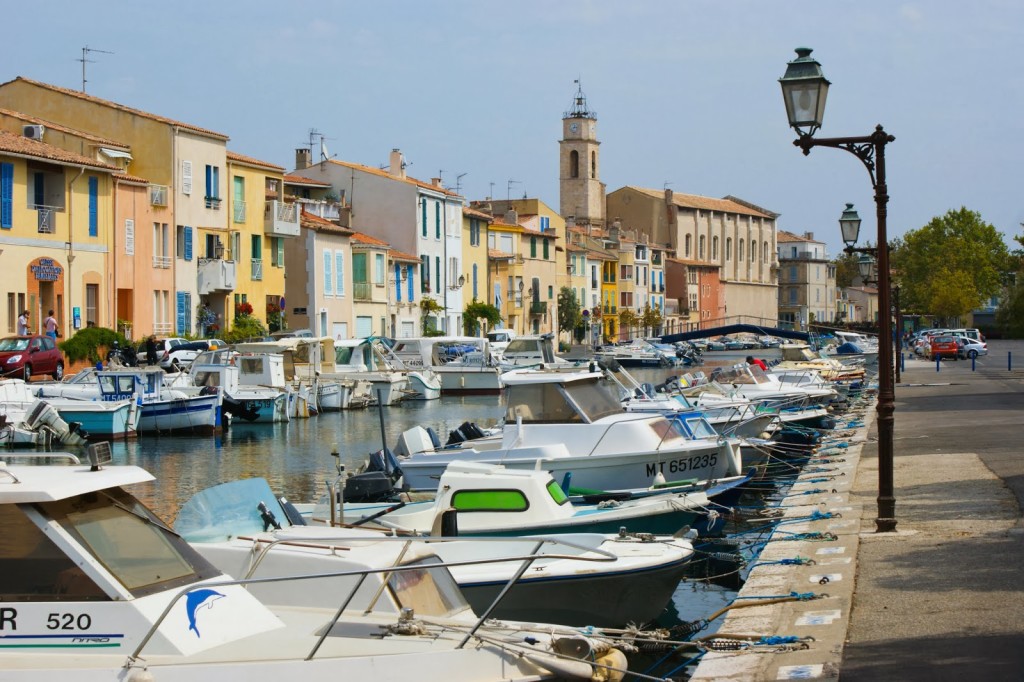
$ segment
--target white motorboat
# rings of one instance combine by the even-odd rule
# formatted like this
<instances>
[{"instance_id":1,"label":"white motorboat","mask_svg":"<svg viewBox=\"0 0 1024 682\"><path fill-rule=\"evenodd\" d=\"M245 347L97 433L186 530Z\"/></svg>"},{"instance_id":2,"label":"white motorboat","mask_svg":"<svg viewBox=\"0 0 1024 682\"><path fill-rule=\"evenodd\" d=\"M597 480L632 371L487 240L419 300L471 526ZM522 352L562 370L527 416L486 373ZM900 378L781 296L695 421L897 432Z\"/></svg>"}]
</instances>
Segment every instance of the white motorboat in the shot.
<instances>
[{"instance_id":1,"label":"white motorboat","mask_svg":"<svg viewBox=\"0 0 1024 682\"><path fill-rule=\"evenodd\" d=\"M22 447L49 446L53 444L72 445L80 445L86 442L87 433L78 422L69 423L62 418L57 408L48 401L39 399L33 389L21 379L0 379L0 444L9 447Z\"/></svg>"},{"instance_id":2,"label":"white motorboat","mask_svg":"<svg viewBox=\"0 0 1024 682\"><path fill-rule=\"evenodd\" d=\"M691 526L710 509L707 495L699 488L679 493L665 493L613 502L570 504L567 492L547 471L509 469L500 465L454 461L446 468L432 500L402 503L396 510L393 502L345 503L339 518L343 524L417 534L437 534L444 525L442 516L452 513L459 534L503 536L573 532L615 533L622 528L634 532L673 534L685 526ZM328 522L331 516L326 500L311 512L315 521Z\"/></svg>"},{"instance_id":3,"label":"white motorboat","mask_svg":"<svg viewBox=\"0 0 1024 682\"><path fill-rule=\"evenodd\" d=\"M199 394L203 391L221 389L224 397L223 404L224 412L231 415L233 424L289 422L290 416L290 405L301 398L291 395L293 391L284 380L283 359L282 355L268 354L240 355L231 350L223 349L200 353L191 364L187 372L182 373L169 385L188 394Z\"/></svg>"},{"instance_id":4,"label":"white motorboat","mask_svg":"<svg viewBox=\"0 0 1024 682\"><path fill-rule=\"evenodd\" d=\"M441 449L422 427L414 427L403 433L395 450L409 486L415 490L434 490L447 464L457 460L503 464L508 467L547 470L559 480L571 471L573 485L599 490L650 487L658 477L716 479L740 474L740 458L730 441L718 435L698 414L688 421L699 430L687 430L685 422L656 415L625 413L620 400L619 385L598 372L583 371L529 370L504 373L506 414L500 435L468 441Z\"/></svg>"},{"instance_id":5,"label":"white motorboat","mask_svg":"<svg viewBox=\"0 0 1024 682\"><path fill-rule=\"evenodd\" d=\"M332 528L287 530L192 546L157 518L124 487L153 480L147 472L135 466L104 466L98 457L85 466L69 455L70 465L0 464L0 516L5 531L0 539L0 638L0 666L7 681L50 679L207 682L234 679L263 682L297 679L396 680L418 678L459 682L588 679L607 664L624 672L625 656L599 631L585 638L573 628L494 620L474 614L430 544L368 538L339 545L323 534L338 532ZM262 524L260 512L250 505L258 531Z\"/></svg>"},{"instance_id":6,"label":"white motorboat","mask_svg":"<svg viewBox=\"0 0 1024 682\"><path fill-rule=\"evenodd\" d=\"M101 370L89 369L78 373L66 382L54 384L42 384L39 389L39 397L60 397L81 400L105 401L138 400L141 406L138 427L138 433L187 433L208 434L221 430L222 393L217 387L195 396L164 385L166 373L158 367Z\"/></svg>"},{"instance_id":7,"label":"white motorboat","mask_svg":"<svg viewBox=\"0 0 1024 682\"><path fill-rule=\"evenodd\" d=\"M512 339L498 357L499 367L503 373L518 369L535 368L575 370L579 367L577 363L571 362L555 354L554 338L553 334L520 336Z\"/></svg>"},{"instance_id":8,"label":"white motorboat","mask_svg":"<svg viewBox=\"0 0 1024 682\"><path fill-rule=\"evenodd\" d=\"M329 546L347 559L350 552L381 552L390 556L397 542L416 555L429 551L451 566L451 572L474 609L483 615L504 587L512 582L507 596L491 611L494 616L567 625L616 627L651 621L665 609L694 552L689 539L622 532L612 535L578 532L555 535L521 535L506 538L470 536L420 538L396 537L382 531L326 526L327 518L316 525L293 525L263 479L244 479L206 489L184 505L175 523L175 530L192 543L196 550L226 572L236 576L259 577L269 574L261 570L312 573L330 571L331 559L324 560L321 552L306 553L302 548L280 548L280 543L310 543ZM523 557L536 555L522 575Z\"/></svg>"},{"instance_id":9,"label":"white motorboat","mask_svg":"<svg viewBox=\"0 0 1024 682\"><path fill-rule=\"evenodd\" d=\"M826 406L838 398L838 393L831 387L804 386L781 381L755 365L740 363L732 366L715 368L708 383L715 388L717 392L730 397L738 396L763 405L775 403L788 406L799 404ZM699 384L693 387L681 390L688 395L697 395L706 390L703 385Z\"/></svg>"},{"instance_id":10,"label":"white motorboat","mask_svg":"<svg viewBox=\"0 0 1024 682\"><path fill-rule=\"evenodd\" d=\"M394 339L392 351L408 369L430 369L440 377L442 394L498 394L501 390L500 372L492 357L487 338L443 336L439 337L419 337Z\"/></svg>"}]
</instances>

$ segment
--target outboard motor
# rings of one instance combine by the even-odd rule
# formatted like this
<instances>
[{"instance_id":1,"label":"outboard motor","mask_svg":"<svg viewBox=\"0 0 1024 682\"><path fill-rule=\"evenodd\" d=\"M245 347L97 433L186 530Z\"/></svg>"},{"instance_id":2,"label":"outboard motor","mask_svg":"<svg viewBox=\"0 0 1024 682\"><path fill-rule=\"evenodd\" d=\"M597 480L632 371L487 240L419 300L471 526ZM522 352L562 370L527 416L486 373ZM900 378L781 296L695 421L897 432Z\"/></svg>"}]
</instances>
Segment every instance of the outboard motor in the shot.
<instances>
[{"instance_id":1,"label":"outboard motor","mask_svg":"<svg viewBox=\"0 0 1024 682\"><path fill-rule=\"evenodd\" d=\"M390 449L385 449L370 454L367 465L361 473L346 478L342 497L345 502L379 502L398 501L400 492L406 486L397 487L396 484L403 479L403 473L396 459Z\"/></svg>"}]
</instances>

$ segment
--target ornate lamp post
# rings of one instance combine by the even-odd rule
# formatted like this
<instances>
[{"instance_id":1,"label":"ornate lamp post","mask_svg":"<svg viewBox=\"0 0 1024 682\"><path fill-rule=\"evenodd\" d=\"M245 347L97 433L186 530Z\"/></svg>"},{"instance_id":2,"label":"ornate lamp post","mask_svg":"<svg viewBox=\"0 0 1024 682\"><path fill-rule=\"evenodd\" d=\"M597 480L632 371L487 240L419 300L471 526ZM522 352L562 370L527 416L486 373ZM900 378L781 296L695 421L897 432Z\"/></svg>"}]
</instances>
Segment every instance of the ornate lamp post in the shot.
<instances>
[{"instance_id":1,"label":"ornate lamp post","mask_svg":"<svg viewBox=\"0 0 1024 682\"><path fill-rule=\"evenodd\" d=\"M877 405L878 427L879 488L877 506L876 531L889 532L896 530L895 501L893 490L893 447L894 411L892 326L890 314L890 282L888 245L886 226L888 195L885 174L884 147L895 139L879 126L868 136L832 138L813 138L814 134L821 126L830 82L823 75L820 64L810 56L812 49L796 48L797 58L788 63L786 72L780 81L790 126L796 130L798 137L794 142L807 156L815 146L839 148L854 154L867 169L874 192L877 214L877 244L879 283L879 309L884 312L879 319L879 397Z\"/></svg>"}]
</instances>

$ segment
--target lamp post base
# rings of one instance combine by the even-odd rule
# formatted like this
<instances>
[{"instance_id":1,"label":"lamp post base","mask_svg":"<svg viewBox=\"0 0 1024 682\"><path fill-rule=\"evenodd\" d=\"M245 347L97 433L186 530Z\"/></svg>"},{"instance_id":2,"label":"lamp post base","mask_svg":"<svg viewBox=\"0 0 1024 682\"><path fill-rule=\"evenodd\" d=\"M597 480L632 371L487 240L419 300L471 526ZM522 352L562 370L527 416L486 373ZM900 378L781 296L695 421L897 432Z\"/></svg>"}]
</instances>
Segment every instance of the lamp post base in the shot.
<instances>
[{"instance_id":1,"label":"lamp post base","mask_svg":"<svg viewBox=\"0 0 1024 682\"><path fill-rule=\"evenodd\" d=\"M896 518L875 518L876 528L876 532L880 533L891 532L895 532L897 523Z\"/></svg>"}]
</instances>

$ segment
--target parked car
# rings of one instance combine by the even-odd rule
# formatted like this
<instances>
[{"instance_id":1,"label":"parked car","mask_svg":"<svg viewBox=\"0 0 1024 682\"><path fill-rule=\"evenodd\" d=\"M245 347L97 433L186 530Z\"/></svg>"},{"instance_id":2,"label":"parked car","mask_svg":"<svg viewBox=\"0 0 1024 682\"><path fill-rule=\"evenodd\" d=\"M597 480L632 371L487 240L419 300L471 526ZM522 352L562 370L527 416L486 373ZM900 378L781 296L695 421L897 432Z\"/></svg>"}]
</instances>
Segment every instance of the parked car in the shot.
<instances>
[{"instance_id":1,"label":"parked car","mask_svg":"<svg viewBox=\"0 0 1024 682\"><path fill-rule=\"evenodd\" d=\"M949 335L940 335L931 337L929 349L929 359L944 358L959 359L959 345L956 337Z\"/></svg>"},{"instance_id":2,"label":"parked car","mask_svg":"<svg viewBox=\"0 0 1024 682\"><path fill-rule=\"evenodd\" d=\"M222 342L216 339L210 340L187 341L178 344L163 352L158 359L158 365L166 371L171 372L177 372L188 367L199 354L216 347Z\"/></svg>"},{"instance_id":3,"label":"parked car","mask_svg":"<svg viewBox=\"0 0 1024 682\"><path fill-rule=\"evenodd\" d=\"M726 350L726 343L716 340L708 340L706 343L706 349L709 351L717 351Z\"/></svg>"},{"instance_id":4,"label":"parked car","mask_svg":"<svg viewBox=\"0 0 1024 682\"><path fill-rule=\"evenodd\" d=\"M724 344L726 350L746 350L747 346L746 342L736 339L731 339Z\"/></svg>"},{"instance_id":5,"label":"parked car","mask_svg":"<svg viewBox=\"0 0 1024 682\"><path fill-rule=\"evenodd\" d=\"M29 382L32 376L41 375L49 375L60 382L64 374L64 362L62 352L57 348L55 340L45 335L8 336L0 340L0 374L6 377L17 377Z\"/></svg>"},{"instance_id":6,"label":"parked car","mask_svg":"<svg viewBox=\"0 0 1024 682\"><path fill-rule=\"evenodd\" d=\"M979 356L987 355L987 343L965 336L954 337L957 339L959 348L958 354L961 359L973 359Z\"/></svg>"}]
</instances>

